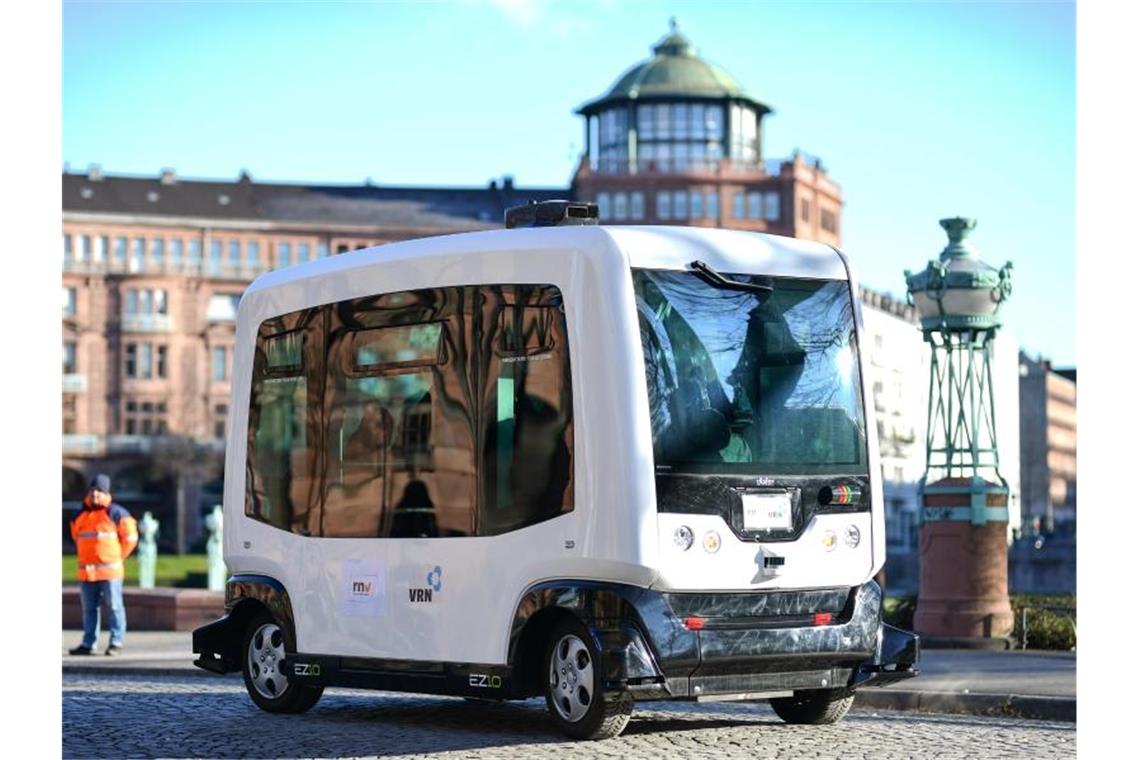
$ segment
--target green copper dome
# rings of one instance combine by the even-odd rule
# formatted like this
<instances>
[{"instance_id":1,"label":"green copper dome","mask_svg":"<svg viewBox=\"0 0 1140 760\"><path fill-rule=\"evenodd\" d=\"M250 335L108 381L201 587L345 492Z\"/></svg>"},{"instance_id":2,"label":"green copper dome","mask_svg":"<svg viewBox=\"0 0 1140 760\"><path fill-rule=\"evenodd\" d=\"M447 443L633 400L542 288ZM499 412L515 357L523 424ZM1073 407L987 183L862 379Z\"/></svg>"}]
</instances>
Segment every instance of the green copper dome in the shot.
<instances>
[{"instance_id":1,"label":"green copper dome","mask_svg":"<svg viewBox=\"0 0 1140 760\"><path fill-rule=\"evenodd\" d=\"M640 99L666 100L674 98L694 98L718 100L729 98L747 101L763 113L771 111L768 107L748 97L737 81L724 69L699 57L688 39L677 30L675 21L671 21L671 31L652 48L653 57L636 65L623 74L605 95L584 105L577 112L581 114L591 114L608 104Z\"/></svg>"}]
</instances>

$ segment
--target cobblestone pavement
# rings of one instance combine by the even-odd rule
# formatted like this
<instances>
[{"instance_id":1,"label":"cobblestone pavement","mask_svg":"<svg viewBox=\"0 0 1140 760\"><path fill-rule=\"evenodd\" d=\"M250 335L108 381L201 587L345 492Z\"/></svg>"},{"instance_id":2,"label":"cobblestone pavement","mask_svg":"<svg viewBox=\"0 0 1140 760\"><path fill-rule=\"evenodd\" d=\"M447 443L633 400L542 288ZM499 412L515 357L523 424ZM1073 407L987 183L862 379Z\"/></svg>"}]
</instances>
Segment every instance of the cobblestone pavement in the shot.
<instances>
[{"instance_id":1,"label":"cobblestone pavement","mask_svg":"<svg viewBox=\"0 0 1140 760\"><path fill-rule=\"evenodd\" d=\"M1075 726L1069 723L863 710L854 710L838 726L791 726L783 724L766 704L665 702L639 703L623 736L604 742L568 743L555 731L540 700L517 703L466 702L460 699L331 688L313 710L302 716L278 716L259 711L246 696L240 677L158 677L63 674L63 757L391 757L430 754L437 757L612 757L621 759L692 757L841 757L845 759L890 757L987 758L1016 757L1049 758L1075 756Z\"/></svg>"}]
</instances>

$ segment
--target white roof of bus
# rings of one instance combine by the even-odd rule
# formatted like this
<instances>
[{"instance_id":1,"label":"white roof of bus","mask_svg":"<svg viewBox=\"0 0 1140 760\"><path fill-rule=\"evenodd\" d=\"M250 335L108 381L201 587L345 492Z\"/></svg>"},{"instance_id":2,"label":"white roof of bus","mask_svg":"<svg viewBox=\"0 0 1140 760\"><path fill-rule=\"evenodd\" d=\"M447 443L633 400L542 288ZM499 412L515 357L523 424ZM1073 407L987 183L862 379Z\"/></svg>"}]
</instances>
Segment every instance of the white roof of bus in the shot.
<instances>
[{"instance_id":1,"label":"white roof of bus","mask_svg":"<svg viewBox=\"0 0 1140 760\"><path fill-rule=\"evenodd\" d=\"M548 250L570 255L616 250L625 254L632 268L687 269L692 261L698 258L724 274L747 273L826 279L848 279L847 267L835 249L815 242L760 233L705 228L658 226L610 226L606 225L504 229L415 239L375 246L269 272L257 278L248 288L247 293L273 289L335 273L342 273L360 267L387 266L404 262L445 267L457 257L516 251L533 255Z\"/></svg>"}]
</instances>

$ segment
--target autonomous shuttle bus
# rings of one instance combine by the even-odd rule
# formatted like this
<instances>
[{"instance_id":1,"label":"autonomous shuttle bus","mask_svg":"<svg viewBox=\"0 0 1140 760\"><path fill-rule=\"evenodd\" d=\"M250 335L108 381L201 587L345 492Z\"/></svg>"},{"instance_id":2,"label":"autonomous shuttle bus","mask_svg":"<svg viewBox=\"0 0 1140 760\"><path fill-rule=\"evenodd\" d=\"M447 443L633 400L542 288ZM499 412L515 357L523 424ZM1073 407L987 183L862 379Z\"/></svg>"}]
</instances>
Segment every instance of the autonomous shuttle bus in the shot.
<instances>
[{"instance_id":1,"label":"autonomous shuttle bus","mask_svg":"<svg viewBox=\"0 0 1140 760\"><path fill-rule=\"evenodd\" d=\"M882 591L872 578L885 561L884 516L876 436L864 377L859 304L847 260L833 248L796 239L715 229L596 226L591 205L559 203L532 206L507 229L393 243L268 273L251 284L239 304L225 482L226 615L193 633L198 666L220 673L242 671L251 700L270 712L302 712L330 685L497 699L544 697L553 720L571 738L613 737L624 728L636 699L768 700L780 718L792 723L831 723L847 713L856 687L889 683L916 674L918 639L882 623Z\"/></svg>"}]
</instances>

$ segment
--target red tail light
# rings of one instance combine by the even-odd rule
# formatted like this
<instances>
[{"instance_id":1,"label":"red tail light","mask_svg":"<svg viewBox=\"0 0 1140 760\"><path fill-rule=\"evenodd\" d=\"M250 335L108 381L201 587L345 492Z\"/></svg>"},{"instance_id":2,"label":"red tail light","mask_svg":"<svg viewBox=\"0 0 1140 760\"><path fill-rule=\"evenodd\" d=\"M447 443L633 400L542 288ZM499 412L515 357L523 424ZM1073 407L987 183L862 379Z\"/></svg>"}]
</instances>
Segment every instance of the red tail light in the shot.
<instances>
[{"instance_id":1,"label":"red tail light","mask_svg":"<svg viewBox=\"0 0 1140 760\"><path fill-rule=\"evenodd\" d=\"M690 630L701 630L705 624L705 619L697 616L692 616L684 619L683 623L686 628Z\"/></svg>"},{"instance_id":2,"label":"red tail light","mask_svg":"<svg viewBox=\"0 0 1140 760\"><path fill-rule=\"evenodd\" d=\"M817 626L832 624L832 614L828 612L820 612L813 615L813 624Z\"/></svg>"}]
</instances>

